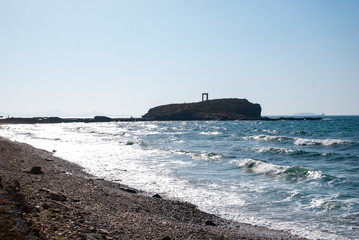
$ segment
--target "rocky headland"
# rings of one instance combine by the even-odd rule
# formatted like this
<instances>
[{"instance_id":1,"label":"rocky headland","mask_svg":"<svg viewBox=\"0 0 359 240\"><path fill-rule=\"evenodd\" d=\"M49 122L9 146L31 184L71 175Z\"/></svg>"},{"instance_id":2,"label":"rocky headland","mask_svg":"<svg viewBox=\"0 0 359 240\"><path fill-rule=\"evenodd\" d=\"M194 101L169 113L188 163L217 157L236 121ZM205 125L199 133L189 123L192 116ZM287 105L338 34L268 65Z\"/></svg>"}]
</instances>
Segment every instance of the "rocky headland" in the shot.
<instances>
[{"instance_id":1,"label":"rocky headland","mask_svg":"<svg viewBox=\"0 0 359 240\"><path fill-rule=\"evenodd\" d=\"M155 107L150 109L142 118L145 120L157 120L161 121L166 120L257 120L261 118L261 106L256 103L252 103L245 99L227 98L229 99L220 99L210 100L199 102L194 103L172 104Z\"/></svg>"}]
</instances>

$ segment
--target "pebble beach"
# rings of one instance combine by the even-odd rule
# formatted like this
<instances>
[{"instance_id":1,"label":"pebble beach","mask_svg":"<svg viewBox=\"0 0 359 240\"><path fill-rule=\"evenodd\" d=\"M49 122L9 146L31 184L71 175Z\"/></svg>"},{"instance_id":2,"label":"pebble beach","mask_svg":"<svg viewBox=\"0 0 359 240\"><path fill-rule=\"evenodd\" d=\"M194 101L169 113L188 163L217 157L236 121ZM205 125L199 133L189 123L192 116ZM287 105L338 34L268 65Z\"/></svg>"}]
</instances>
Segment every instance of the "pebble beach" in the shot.
<instances>
[{"instance_id":1,"label":"pebble beach","mask_svg":"<svg viewBox=\"0 0 359 240\"><path fill-rule=\"evenodd\" d=\"M37 149L27 144L15 142L0 138L0 176L1 180L0 191L0 239L7 239L168 239L304 239L288 233L231 221L200 211L193 204L163 198L159 195L153 195L119 184L99 179L84 172L80 166L56 157L50 152Z\"/></svg>"}]
</instances>

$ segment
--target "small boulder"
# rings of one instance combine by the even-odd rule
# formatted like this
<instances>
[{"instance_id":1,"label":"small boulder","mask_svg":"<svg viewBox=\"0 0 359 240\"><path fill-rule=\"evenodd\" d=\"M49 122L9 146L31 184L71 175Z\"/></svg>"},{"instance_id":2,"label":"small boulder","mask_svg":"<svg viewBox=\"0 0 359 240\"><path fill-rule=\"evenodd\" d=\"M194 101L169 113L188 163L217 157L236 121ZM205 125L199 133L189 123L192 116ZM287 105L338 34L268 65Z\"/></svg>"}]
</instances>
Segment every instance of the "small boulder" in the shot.
<instances>
[{"instance_id":1,"label":"small boulder","mask_svg":"<svg viewBox=\"0 0 359 240\"><path fill-rule=\"evenodd\" d=\"M50 192L49 195L50 199L57 201L67 201L67 196L66 196L63 194L59 192Z\"/></svg>"},{"instance_id":2,"label":"small boulder","mask_svg":"<svg viewBox=\"0 0 359 240\"><path fill-rule=\"evenodd\" d=\"M161 199L162 197L158 194L156 194L151 197L156 198L157 198Z\"/></svg>"},{"instance_id":3,"label":"small boulder","mask_svg":"<svg viewBox=\"0 0 359 240\"><path fill-rule=\"evenodd\" d=\"M119 187L120 190L125 191L131 193L137 193L137 191L133 189L123 187Z\"/></svg>"},{"instance_id":4,"label":"small boulder","mask_svg":"<svg viewBox=\"0 0 359 240\"><path fill-rule=\"evenodd\" d=\"M48 196L47 197L53 200L58 201L67 201L67 197L64 193L57 191L50 190L50 189L43 188L38 191L42 191L47 192Z\"/></svg>"},{"instance_id":5,"label":"small boulder","mask_svg":"<svg viewBox=\"0 0 359 240\"><path fill-rule=\"evenodd\" d=\"M102 235L110 235L110 232L104 229L99 229L96 231Z\"/></svg>"},{"instance_id":6,"label":"small boulder","mask_svg":"<svg viewBox=\"0 0 359 240\"><path fill-rule=\"evenodd\" d=\"M36 166L34 168L33 166L29 172L28 170L28 173L33 174L43 174L43 172L41 168L42 167Z\"/></svg>"},{"instance_id":7,"label":"small boulder","mask_svg":"<svg viewBox=\"0 0 359 240\"><path fill-rule=\"evenodd\" d=\"M205 225L212 226L216 226L218 225L209 220L208 219L205 223Z\"/></svg>"}]
</instances>

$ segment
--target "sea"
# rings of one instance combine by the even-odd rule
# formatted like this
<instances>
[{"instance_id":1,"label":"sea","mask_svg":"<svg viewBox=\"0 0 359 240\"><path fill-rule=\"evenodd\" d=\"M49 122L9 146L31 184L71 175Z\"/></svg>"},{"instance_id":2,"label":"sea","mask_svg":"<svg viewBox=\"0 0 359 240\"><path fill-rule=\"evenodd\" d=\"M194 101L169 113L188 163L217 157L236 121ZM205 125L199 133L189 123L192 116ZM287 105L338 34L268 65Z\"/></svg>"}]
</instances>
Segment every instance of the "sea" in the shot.
<instances>
[{"instance_id":1,"label":"sea","mask_svg":"<svg viewBox=\"0 0 359 240\"><path fill-rule=\"evenodd\" d=\"M19 125L3 125L0 131L1 136L20 142L25 142L38 148L53 152L57 156L83 166L85 171L97 177L124 184L144 191L149 195L157 193L166 198L184 201L194 204L201 210L227 219L286 231L311 239L359 239L359 116L327 116L323 120L305 121L195 121L76 123Z\"/></svg>"}]
</instances>

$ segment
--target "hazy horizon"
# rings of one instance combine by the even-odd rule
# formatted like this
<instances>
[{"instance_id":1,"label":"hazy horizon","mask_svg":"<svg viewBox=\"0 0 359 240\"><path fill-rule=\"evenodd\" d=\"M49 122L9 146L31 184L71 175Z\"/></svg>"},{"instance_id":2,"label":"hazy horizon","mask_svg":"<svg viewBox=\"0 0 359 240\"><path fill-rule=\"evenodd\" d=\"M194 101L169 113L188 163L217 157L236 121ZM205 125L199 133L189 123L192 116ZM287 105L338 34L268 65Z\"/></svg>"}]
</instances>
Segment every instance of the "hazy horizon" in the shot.
<instances>
[{"instance_id":1,"label":"hazy horizon","mask_svg":"<svg viewBox=\"0 0 359 240\"><path fill-rule=\"evenodd\" d=\"M23 118L40 117L51 117L74 118L92 118L96 116L105 116L115 118L128 118L132 117L139 118L147 112L139 115L123 114L110 114L102 112L96 110L85 112L80 112L74 113L66 112L59 110L47 110L49 111L35 112L12 112L8 113L0 112L0 117L6 118L17 117ZM352 115L348 114L341 115L335 114L315 113L309 112L299 112L301 113L283 114L276 114L272 115L270 114L262 114L262 116L266 117L288 116L299 117L303 116L307 117L316 116L359 116L356 114Z\"/></svg>"},{"instance_id":2,"label":"hazy horizon","mask_svg":"<svg viewBox=\"0 0 359 240\"><path fill-rule=\"evenodd\" d=\"M245 98L262 106L262 115L291 115L297 113L311 113L331 115L359 115L359 44L359 1L317 0L229 1L164 1L160 0L144 1L50 1L38 0L30 1L21 0L17 1L0 1L0 26L2 30L0 41L0 114L38 113L55 110L70 114L87 113L94 111L108 115L123 116L141 116L154 106L173 103L196 102L201 100L201 93L208 92L210 99L225 98Z\"/></svg>"}]
</instances>

